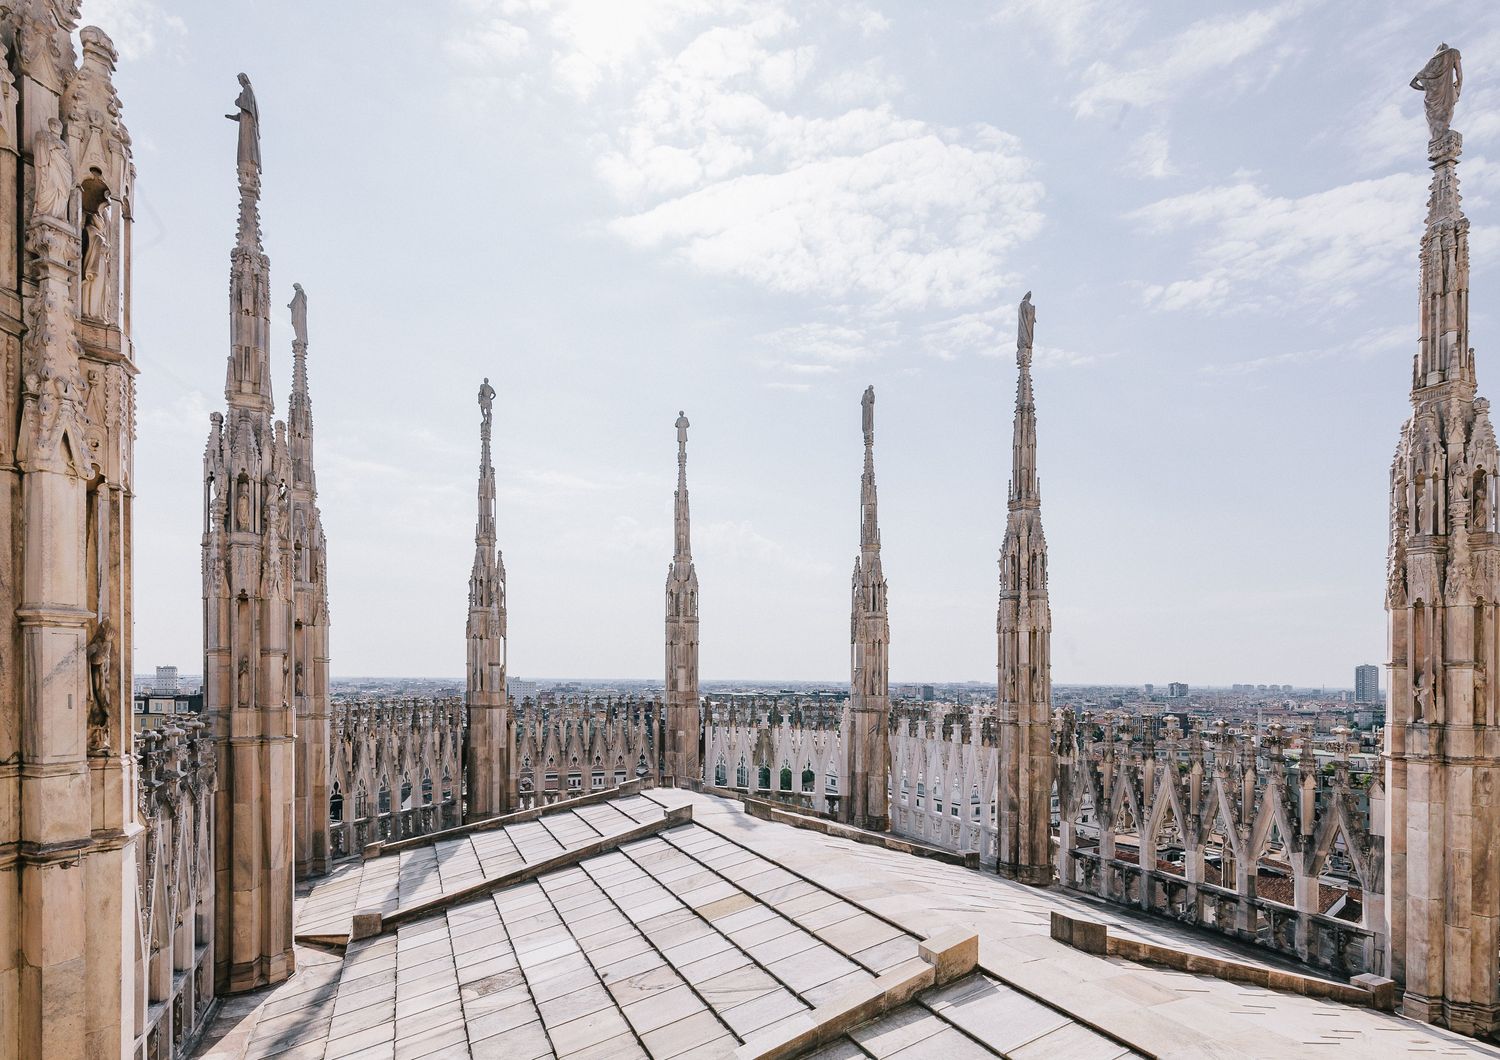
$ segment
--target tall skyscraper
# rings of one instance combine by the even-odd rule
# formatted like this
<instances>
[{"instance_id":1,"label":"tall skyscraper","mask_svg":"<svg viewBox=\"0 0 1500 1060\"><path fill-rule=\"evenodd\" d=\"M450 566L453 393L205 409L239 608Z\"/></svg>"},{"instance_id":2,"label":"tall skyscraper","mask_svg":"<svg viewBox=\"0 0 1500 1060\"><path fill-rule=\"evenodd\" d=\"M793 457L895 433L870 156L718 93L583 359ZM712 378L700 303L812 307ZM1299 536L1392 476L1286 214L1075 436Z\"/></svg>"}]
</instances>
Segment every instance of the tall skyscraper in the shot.
<instances>
[{"instance_id":1,"label":"tall skyscraper","mask_svg":"<svg viewBox=\"0 0 1500 1060\"><path fill-rule=\"evenodd\" d=\"M1379 667L1373 664L1364 664L1356 667L1355 676L1355 702L1360 703L1374 704L1379 702Z\"/></svg>"}]
</instances>

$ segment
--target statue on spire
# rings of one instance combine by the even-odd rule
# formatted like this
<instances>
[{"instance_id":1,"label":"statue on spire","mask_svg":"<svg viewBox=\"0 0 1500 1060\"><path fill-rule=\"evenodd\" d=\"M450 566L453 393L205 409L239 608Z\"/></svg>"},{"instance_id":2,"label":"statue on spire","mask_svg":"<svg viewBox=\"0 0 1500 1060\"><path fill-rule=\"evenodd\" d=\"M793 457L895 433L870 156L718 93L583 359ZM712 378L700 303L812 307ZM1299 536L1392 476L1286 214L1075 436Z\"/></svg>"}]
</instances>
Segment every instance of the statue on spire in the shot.
<instances>
[{"instance_id":1,"label":"statue on spire","mask_svg":"<svg viewBox=\"0 0 1500 1060\"><path fill-rule=\"evenodd\" d=\"M1018 307L1018 335L1017 340L1018 362L1022 350L1028 351L1032 350L1035 318L1035 307L1030 303L1032 292L1027 291Z\"/></svg>"},{"instance_id":2,"label":"statue on spire","mask_svg":"<svg viewBox=\"0 0 1500 1060\"><path fill-rule=\"evenodd\" d=\"M294 341L298 344L306 346L307 342L307 298L300 283L294 283L294 295L288 307L291 312L294 331Z\"/></svg>"},{"instance_id":3,"label":"statue on spire","mask_svg":"<svg viewBox=\"0 0 1500 1060\"><path fill-rule=\"evenodd\" d=\"M687 430L690 425L684 411L680 410L679 415L675 423L677 431L677 435L680 447L684 447L687 439Z\"/></svg>"},{"instance_id":4,"label":"statue on spire","mask_svg":"<svg viewBox=\"0 0 1500 1060\"><path fill-rule=\"evenodd\" d=\"M873 413L875 398L875 393L873 385L869 385L863 395L861 403L862 407L862 426L866 448L872 447L873 442Z\"/></svg>"},{"instance_id":5,"label":"statue on spire","mask_svg":"<svg viewBox=\"0 0 1500 1060\"><path fill-rule=\"evenodd\" d=\"M235 102L238 112L225 115L228 119L238 121L239 127L237 162L240 167L251 165L258 173L261 168L258 107L249 78L244 72L238 75L241 90Z\"/></svg>"},{"instance_id":6,"label":"statue on spire","mask_svg":"<svg viewBox=\"0 0 1500 1060\"><path fill-rule=\"evenodd\" d=\"M486 376L478 392L478 400L482 414L482 425L485 436L489 436L492 424L493 408L493 401L497 393L490 385Z\"/></svg>"},{"instance_id":7,"label":"statue on spire","mask_svg":"<svg viewBox=\"0 0 1500 1060\"><path fill-rule=\"evenodd\" d=\"M1432 142L1437 141L1449 132L1454 110L1462 88L1461 54L1458 50L1442 42L1424 67L1410 82L1410 87L1424 92L1424 107Z\"/></svg>"}]
</instances>

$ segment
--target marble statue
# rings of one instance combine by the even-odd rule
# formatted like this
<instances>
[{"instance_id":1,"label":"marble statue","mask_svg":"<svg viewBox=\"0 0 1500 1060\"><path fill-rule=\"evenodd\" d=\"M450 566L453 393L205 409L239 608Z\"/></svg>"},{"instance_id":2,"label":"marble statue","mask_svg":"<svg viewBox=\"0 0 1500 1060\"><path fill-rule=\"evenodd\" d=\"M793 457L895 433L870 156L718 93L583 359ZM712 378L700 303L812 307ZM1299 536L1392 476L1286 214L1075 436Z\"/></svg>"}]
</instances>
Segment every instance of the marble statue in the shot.
<instances>
[{"instance_id":1,"label":"marble statue","mask_svg":"<svg viewBox=\"0 0 1500 1060\"><path fill-rule=\"evenodd\" d=\"M111 747L109 728L112 710L110 683L113 653L110 619L104 618L98 625L87 646L89 673L90 708L88 718L88 749L91 754L107 754Z\"/></svg>"},{"instance_id":2,"label":"marble statue","mask_svg":"<svg viewBox=\"0 0 1500 1060\"><path fill-rule=\"evenodd\" d=\"M107 198L93 214L87 224L87 241L83 256L82 281L82 306L84 316L99 320L107 320L109 276L110 270L109 203Z\"/></svg>"},{"instance_id":3,"label":"marble statue","mask_svg":"<svg viewBox=\"0 0 1500 1060\"><path fill-rule=\"evenodd\" d=\"M237 162L239 166L251 165L258 171L261 167L258 108L252 86L247 75L241 72L237 77L242 88L235 102L237 113L227 114L226 118L239 122L239 132Z\"/></svg>"},{"instance_id":4,"label":"marble statue","mask_svg":"<svg viewBox=\"0 0 1500 1060\"><path fill-rule=\"evenodd\" d=\"M1424 92L1424 106L1431 140L1436 141L1449 131L1454 109L1462 88L1461 52L1443 43L1410 83L1410 87Z\"/></svg>"},{"instance_id":5,"label":"marble statue","mask_svg":"<svg viewBox=\"0 0 1500 1060\"><path fill-rule=\"evenodd\" d=\"M493 407L493 401L497 392L491 387L486 376L483 381L478 393L478 399L482 414L484 430L488 433L492 425Z\"/></svg>"},{"instance_id":6,"label":"marble statue","mask_svg":"<svg viewBox=\"0 0 1500 1060\"><path fill-rule=\"evenodd\" d=\"M875 400L874 386L870 384L864 393L861 401L862 411L862 428L867 446L871 443L873 432L873 408Z\"/></svg>"},{"instance_id":7,"label":"marble statue","mask_svg":"<svg viewBox=\"0 0 1500 1060\"><path fill-rule=\"evenodd\" d=\"M307 298L299 282L294 284L294 295L288 306L291 312L294 331L294 341L305 346L307 342Z\"/></svg>"},{"instance_id":8,"label":"marble statue","mask_svg":"<svg viewBox=\"0 0 1500 1060\"><path fill-rule=\"evenodd\" d=\"M1031 303L1031 292L1027 291L1018 308L1018 330L1017 345L1018 351L1024 349L1032 349L1035 318L1035 308Z\"/></svg>"},{"instance_id":9,"label":"marble statue","mask_svg":"<svg viewBox=\"0 0 1500 1060\"><path fill-rule=\"evenodd\" d=\"M66 220L74 184L72 163L62 136L62 123L56 118L49 118L44 128L37 131L34 140L33 156L36 172L34 211L36 215Z\"/></svg>"}]
</instances>

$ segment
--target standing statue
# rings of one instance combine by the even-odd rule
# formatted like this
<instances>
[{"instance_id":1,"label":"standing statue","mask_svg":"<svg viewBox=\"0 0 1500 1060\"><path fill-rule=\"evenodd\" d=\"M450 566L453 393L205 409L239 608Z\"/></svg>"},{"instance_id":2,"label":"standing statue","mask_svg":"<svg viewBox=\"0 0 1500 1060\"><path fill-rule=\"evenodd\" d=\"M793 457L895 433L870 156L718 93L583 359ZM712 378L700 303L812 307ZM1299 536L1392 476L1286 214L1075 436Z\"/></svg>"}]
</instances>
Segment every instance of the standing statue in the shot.
<instances>
[{"instance_id":1,"label":"standing statue","mask_svg":"<svg viewBox=\"0 0 1500 1060\"><path fill-rule=\"evenodd\" d=\"M239 122L237 162L240 167L252 165L258 173L261 167L258 106L247 74L241 73L237 77L242 88L235 102L237 113L227 114L226 118Z\"/></svg>"},{"instance_id":2,"label":"standing statue","mask_svg":"<svg viewBox=\"0 0 1500 1060\"><path fill-rule=\"evenodd\" d=\"M685 445L687 438L687 430L690 424L684 412L680 409L678 418L675 424L677 430L678 440L680 445Z\"/></svg>"},{"instance_id":3,"label":"standing statue","mask_svg":"<svg viewBox=\"0 0 1500 1060\"><path fill-rule=\"evenodd\" d=\"M33 159L36 172L34 207L34 216L48 216L67 221L69 206L74 184L72 163L62 135L62 124L58 118L48 118L45 127L36 132L33 143Z\"/></svg>"},{"instance_id":4,"label":"standing statue","mask_svg":"<svg viewBox=\"0 0 1500 1060\"><path fill-rule=\"evenodd\" d=\"M307 343L307 298L299 282L294 284L294 294L288 306L291 312L294 331L294 341L305 347Z\"/></svg>"},{"instance_id":5,"label":"standing statue","mask_svg":"<svg viewBox=\"0 0 1500 1060\"><path fill-rule=\"evenodd\" d=\"M1442 43L1428 62L1410 82L1410 87L1424 92L1424 107L1430 133L1430 140L1437 141L1449 131L1454 109L1462 88L1461 52Z\"/></svg>"},{"instance_id":6,"label":"standing statue","mask_svg":"<svg viewBox=\"0 0 1500 1060\"><path fill-rule=\"evenodd\" d=\"M875 393L873 385L869 385L863 395L861 403L862 407L862 425L866 446L872 445L873 440L873 411L875 399Z\"/></svg>"},{"instance_id":7,"label":"standing statue","mask_svg":"<svg viewBox=\"0 0 1500 1060\"><path fill-rule=\"evenodd\" d=\"M109 217L109 200L107 197L93 213L86 226L87 239L83 256L82 277L82 308L84 316L98 320L108 320L108 300L107 296L110 267Z\"/></svg>"},{"instance_id":8,"label":"standing statue","mask_svg":"<svg viewBox=\"0 0 1500 1060\"><path fill-rule=\"evenodd\" d=\"M110 690L113 650L110 619L104 618L99 623L86 649L89 672L90 708L88 718L88 750L90 754L108 754L111 748L109 729L112 710Z\"/></svg>"},{"instance_id":9,"label":"standing statue","mask_svg":"<svg viewBox=\"0 0 1500 1060\"><path fill-rule=\"evenodd\" d=\"M1033 343L1035 316L1035 308L1031 303L1031 292L1027 291L1018 308L1018 327L1017 350L1031 350Z\"/></svg>"},{"instance_id":10,"label":"standing statue","mask_svg":"<svg viewBox=\"0 0 1500 1060\"><path fill-rule=\"evenodd\" d=\"M490 385L486 376L478 392L478 400L482 413L482 426L487 435L492 427L493 401L497 393Z\"/></svg>"}]
</instances>

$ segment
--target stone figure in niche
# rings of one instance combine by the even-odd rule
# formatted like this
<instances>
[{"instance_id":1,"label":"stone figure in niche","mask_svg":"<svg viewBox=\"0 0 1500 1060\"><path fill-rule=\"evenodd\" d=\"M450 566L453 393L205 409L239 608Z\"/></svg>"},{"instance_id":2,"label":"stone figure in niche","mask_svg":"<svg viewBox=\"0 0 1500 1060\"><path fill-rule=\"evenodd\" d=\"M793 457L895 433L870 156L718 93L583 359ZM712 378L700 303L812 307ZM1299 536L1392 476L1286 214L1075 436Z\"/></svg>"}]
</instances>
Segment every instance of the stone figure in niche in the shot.
<instances>
[{"instance_id":1,"label":"stone figure in niche","mask_svg":"<svg viewBox=\"0 0 1500 1060\"><path fill-rule=\"evenodd\" d=\"M103 427L106 421L106 399L104 373L97 369L89 369L86 374L87 393L85 400L85 413L90 423L96 426Z\"/></svg>"},{"instance_id":2,"label":"stone figure in niche","mask_svg":"<svg viewBox=\"0 0 1500 1060\"><path fill-rule=\"evenodd\" d=\"M88 718L88 752L94 755L108 755L112 748L109 730L113 708L110 686L113 652L110 620L106 618L99 622L86 650L89 672L90 708Z\"/></svg>"},{"instance_id":3,"label":"stone figure in niche","mask_svg":"<svg viewBox=\"0 0 1500 1060\"><path fill-rule=\"evenodd\" d=\"M239 122L239 132L237 152L237 163L239 167L252 166L257 171L261 169L258 108L248 75L241 73L237 76L241 90L235 102L237 113L226 114L226 118Z\"/></svg>"},{"instance_id":4,"label":"stone figure in niche","mask_svg":"<svg viewBox=\"0 0 1500 1060\"><path fill-rule=\"evenodd\" d=\"M248 657L242 655L238 661L237 683L238 687L237 696L238 707L245 708L249 707L250 691L250 674Z\"/></svg>"},{"instance_id":5,"label":"stone figure in niche","mask_svg":"<svg viewBox=\"0 0 1500 1060\"><path fill-rule=\"evenodd\" d=\"M236 511L236 530L245 531L249 529L250 519L249 484L241 482L237 490Z\"/></svg>"},{"instance_id":6,"label":"stone figure in niche","mask_svg":"<svg viewBox=\"0 0 1500 1060\"><path fill-rule=\"evenodd\" d=\"M98 320L108 320L108 283L110 270L109 203L107 198L94 212L87 223L82 272L82 307L84 316Z\"/></svg>"},{"instance_id":7,"label":"stone figure in niche","mask_svg":"<svg viewBox=\"0 0 1500 1060\"><path fill-rule=\"evenodd\" d=\"M481 408L483 429L487 435L492 427L493 401L497 393L490 385L486 376L478 392L478 401Z\"/></svg>"},{"instance_id":8,"label":"stone figure in niche","mask_svg":"<svg viewBox=\"0 0 1500 1060\"><path fill-rule=\"evenodd\" d=\"M1454 109L1461 92L1462 82L1461 56L1459 51L1442 42L1424 67L1410 82L1411 88L1424 92L1424 107L1432 141L1437 140L1449 131Z\"/></svg>"},{"instance_id":9,"label":"stone figure in niche","mask_svg":"<svg viewBox=\"0 0 1500 1060\"><path fill-rule=\"evenodd\" d=\"M45 127L36 132L33 145L33 159L36 171L34 214L66 220L74 184L72 163L62 136L62 123L56 118L49 118Z\"/></svg>"},{"instance_id":10,"label":"stone figure in niche","mask_svg":"<svg viewBox=\"0 0 1500 1060\"><path fill-rule=\"evenodd\" d=\"M295 668L295 687L294 685L295 694L299 696L303 695L303 665L300 661Z\"/></svg>"},{"instance_id":11,"label":"stone figure in niche","mask_svg":"<svg viewBox=\"0 0 1500 1060\"><path fill-rule=\"evenodd\" d=\"M294 295L288 306L291 312L294 331L294 341L298 344L305 346L307 342L307 298L299 282L294 284Z\"/></svg>"},{"instance_id":12,"label":"stone figure in niche","mask_svg":"<svg viewBox=\"0 0 1500 1060\"><path fill-rule=\"evenodd\" d=\"M1032 348L1034 331L1035 315L1035 309L1030 300L1033 292L1027 291L1018 307L1018 329L1017 346L1018 350L1028 350Z\"/></svg>"}]
</instances>

